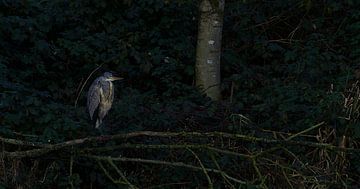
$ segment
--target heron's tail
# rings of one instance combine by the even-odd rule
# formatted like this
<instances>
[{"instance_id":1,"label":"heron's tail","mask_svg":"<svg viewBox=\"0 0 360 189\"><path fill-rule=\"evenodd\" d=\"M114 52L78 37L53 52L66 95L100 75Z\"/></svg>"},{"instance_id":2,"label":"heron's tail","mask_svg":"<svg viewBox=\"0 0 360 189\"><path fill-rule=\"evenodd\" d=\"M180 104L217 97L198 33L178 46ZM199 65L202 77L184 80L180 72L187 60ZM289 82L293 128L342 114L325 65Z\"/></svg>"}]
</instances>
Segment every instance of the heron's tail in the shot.
<instances>
[{"instance_id":1,"label":"heron's tail","mask_svg":"<svg viewBox=\"0 0 360 189\"><path fill-rule=\"evenodd\" d=\"M102 123L102 120L98 118L96 121L96 123L95 128L99 128Z\"/></svg>"}]
</instances>

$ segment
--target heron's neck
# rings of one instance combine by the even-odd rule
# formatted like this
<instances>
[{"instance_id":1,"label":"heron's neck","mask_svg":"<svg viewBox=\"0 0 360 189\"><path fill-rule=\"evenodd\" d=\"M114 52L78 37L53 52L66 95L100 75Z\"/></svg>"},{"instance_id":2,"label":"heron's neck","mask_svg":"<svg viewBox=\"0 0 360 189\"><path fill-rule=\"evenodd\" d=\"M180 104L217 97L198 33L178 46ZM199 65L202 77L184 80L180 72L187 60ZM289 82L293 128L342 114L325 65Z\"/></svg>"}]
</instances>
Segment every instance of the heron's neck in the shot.
<instances>
[{"instance_id":1,"label":"heron's neck","mask_svg":"<svg viewBox=\"0 0 360 189\"><path fill-rule=\"evenodd\" d=\"M110 81L109 81L110 93L114 92L113 91L113 83Z\"/></svg>"}]
</instances>

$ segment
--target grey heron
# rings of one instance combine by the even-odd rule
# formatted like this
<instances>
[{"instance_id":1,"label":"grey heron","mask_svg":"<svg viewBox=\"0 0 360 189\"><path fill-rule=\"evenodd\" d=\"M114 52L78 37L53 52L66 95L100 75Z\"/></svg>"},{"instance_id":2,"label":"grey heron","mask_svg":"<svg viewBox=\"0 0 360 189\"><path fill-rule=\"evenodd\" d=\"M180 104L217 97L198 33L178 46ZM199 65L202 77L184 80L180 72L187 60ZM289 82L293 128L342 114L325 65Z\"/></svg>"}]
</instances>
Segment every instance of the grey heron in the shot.
<instances>
[{"instance_id":1,"label":"grey heron","mask_svg":"<svg viewBox=\"0 0 360 189\"><path fill-rule=\"evenodd\" d=\"M96 123L95 128L99 128L99 127L102 123L102 121L105 116L110 109L111 108L114 97L114 89L112 81L124 79L122 78L113 76L113 74L109 72L105 72L103 75L95 79L93 83L91 85L88 92L87 97L87 105L91 120L93 119L94 112L98 107L98 114L96 118Z\"/></svg>"}]
</instances>

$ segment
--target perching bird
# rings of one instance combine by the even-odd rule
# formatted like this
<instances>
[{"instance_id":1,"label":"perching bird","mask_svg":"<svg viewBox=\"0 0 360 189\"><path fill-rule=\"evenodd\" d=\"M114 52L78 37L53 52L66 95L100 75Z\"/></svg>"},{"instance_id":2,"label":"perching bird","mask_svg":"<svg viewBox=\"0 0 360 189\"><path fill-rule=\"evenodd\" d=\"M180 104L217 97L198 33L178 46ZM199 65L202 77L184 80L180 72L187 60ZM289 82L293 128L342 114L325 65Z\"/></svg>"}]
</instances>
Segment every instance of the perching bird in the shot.
<instances>
[{"instance_id":1,"label":"perching bird","mask_svg":"<svg viewBox=\"0 0 360 189\"><path fill-rule=\"evenodd\" d=\"M103 75L95 79L91 86L90 86L87 97L87 105L91 120L92 120L95 111L98 107L98 114L96 122L95 128L99 128L101 124L103 119L107 113L110 109L111 108L114 97L114 89L112 81L123 79L123 78L113 76L113 74L109 72L105 72Z\"/></svg>"}]
</instances>

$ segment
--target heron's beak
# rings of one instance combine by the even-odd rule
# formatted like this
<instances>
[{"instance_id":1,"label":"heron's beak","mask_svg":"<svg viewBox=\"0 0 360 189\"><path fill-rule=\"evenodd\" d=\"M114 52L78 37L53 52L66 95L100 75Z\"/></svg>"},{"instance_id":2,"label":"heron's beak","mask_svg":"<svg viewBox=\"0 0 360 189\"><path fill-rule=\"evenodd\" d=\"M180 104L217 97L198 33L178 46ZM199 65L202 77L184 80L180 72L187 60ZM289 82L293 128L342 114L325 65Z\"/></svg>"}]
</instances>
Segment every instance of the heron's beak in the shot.
<instances>
[{"instance_id":1,"label":"heron's beak","mask_svg":"<svg viewBox=\"0 0 360 189\"><path fill-rule=\"evenodd\" d=\"M113 76L110 78L112 81L119 80L121 80L125 78Z\"/></svg>"}]
</instances>

